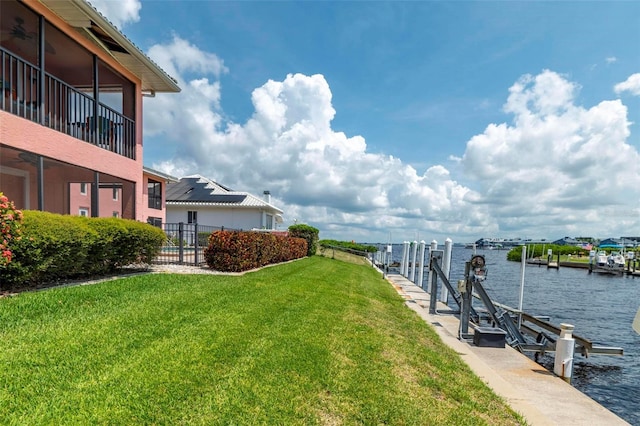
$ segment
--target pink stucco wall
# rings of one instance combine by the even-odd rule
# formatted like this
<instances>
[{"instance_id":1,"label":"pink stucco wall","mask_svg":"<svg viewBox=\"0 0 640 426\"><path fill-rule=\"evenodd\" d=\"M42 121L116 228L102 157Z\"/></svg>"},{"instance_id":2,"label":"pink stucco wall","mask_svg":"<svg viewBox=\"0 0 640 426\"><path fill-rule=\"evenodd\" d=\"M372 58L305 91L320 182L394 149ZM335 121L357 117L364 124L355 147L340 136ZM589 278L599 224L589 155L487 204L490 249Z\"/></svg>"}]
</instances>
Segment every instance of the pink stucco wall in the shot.
<instances>
[{"instance_id":1,"label":"pink stucco wall","mask_svg":"<svg viewBox=\"0 0 640 426\"><path fill-rule=\"evenodd\" d=\"M80 209L85 209L87 212L87 216L91 216L91 193L92 189L90 184L86 183L84 195L81 191L81 183L71 183L69 190L69 214L74 215L80 215ZM113 188L101 188L99 195L99 217L112 217L110 216L122 217L122 189L116 189L117 192L116 199L113 198Z\"/></svg>"},{"instance_id":2,"label":"pink stucco wall","mask_svg":"<svg viewBox=\"0 0 640 426\"><path fill-rule=\"evenodd\" d=\"M149 217L153 217L160 218L164 224L166 221L166 186L167 184L165 180L160 178L160 177L143 172L142 206L141 209L142 218L141 220L146 222ZM161 182L162 192L161 190L162 196L161 210L150 208L148 206L149 197L148 196L148 188L147 186L149 179L153 180L157 182Z\"/></svg>"},{"instance_id":3,"label":"pink stucco wall","mask_svg":"<svg viewBox=\"0 0 640 426\"><path fill-rule=\"evenodd\" d=\"M142 145L142 96L140 80L110 56L103 53L92 43L77 34L75 29L62 20L38 1L26 0L25 3L88 50L96 54L102 60L131 81L136 85L136 160L132 160L111 152L102 149L91 144L6 112L0 110L0 143L13 147L49 157L58 160L122 178L135 183L135 218L143 221L143 186L145 190L147 183L143 184L142 167L143 150Z\"/></svg>"}]
</instances>

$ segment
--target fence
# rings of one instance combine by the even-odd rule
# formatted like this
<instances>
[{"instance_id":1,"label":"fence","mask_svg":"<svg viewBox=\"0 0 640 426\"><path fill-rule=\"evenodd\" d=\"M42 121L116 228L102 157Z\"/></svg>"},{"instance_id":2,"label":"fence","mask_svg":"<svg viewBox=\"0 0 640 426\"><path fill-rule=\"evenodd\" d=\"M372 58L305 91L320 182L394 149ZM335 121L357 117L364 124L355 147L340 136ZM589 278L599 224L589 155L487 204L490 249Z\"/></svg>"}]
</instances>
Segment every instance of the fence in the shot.
<instances>
[{"instance_id":1,"label":"fence","mask_svg":"<svg viewBox=\"0 0 640 426\"><path fill-rule=\"evenodd\" d=\"M208 244L208 238L212 232L226 229L223 227L218 227L202 225L195 223L166 223L161 225L167 237L159 255L154 259L153 263L160 264L171 264L192 265L197 266L205 263L204 250Z\"/></svg>"}]
</instances>

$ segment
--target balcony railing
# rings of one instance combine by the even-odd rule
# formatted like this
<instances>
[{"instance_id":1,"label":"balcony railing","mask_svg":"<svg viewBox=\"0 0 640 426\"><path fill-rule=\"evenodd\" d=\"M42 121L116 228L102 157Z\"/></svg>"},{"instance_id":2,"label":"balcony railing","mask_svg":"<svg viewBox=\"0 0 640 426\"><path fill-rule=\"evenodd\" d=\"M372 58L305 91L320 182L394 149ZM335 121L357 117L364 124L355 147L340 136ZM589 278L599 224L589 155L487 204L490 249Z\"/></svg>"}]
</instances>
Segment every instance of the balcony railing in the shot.
<instances>
[{"instance_id":1,"label":"balcony railing","mask_svg":"<svg viewBox=\"0 0 640 426\"><path fill-rule=\"evenodd\" d=\"M136 129L134 121L100 102L96 103L90 93L79 90L44 72L44 90L40 90L40 70L34 65L0 48L0 87L2 94L0 101L0 109L51 128L131 159L136 158Z\"/></svg>"}]
</instances>

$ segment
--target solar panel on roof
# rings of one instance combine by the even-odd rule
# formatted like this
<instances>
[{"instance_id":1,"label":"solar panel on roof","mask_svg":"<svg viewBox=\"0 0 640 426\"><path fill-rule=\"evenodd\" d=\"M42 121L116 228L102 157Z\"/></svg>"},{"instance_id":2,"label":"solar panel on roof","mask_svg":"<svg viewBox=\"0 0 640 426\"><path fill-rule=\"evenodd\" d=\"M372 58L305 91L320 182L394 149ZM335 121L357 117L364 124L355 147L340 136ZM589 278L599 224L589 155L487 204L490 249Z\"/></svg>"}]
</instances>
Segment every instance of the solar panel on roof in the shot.
<instances>
[{"instance_id":1,"label":"solar panel on roof","mask_svg":"<svg viewBox=\"0 0 640 426\"><path fill-rule=\"evenodd\" d=\"M242 202L246 199L246 194L234 194L216 193L210 188L206 188L206 183L198 182L199 178L183 178L177 183L167 185L166 201L208 202L211 203L226 203L237 204Z\"/></svg>"}]
</instances>

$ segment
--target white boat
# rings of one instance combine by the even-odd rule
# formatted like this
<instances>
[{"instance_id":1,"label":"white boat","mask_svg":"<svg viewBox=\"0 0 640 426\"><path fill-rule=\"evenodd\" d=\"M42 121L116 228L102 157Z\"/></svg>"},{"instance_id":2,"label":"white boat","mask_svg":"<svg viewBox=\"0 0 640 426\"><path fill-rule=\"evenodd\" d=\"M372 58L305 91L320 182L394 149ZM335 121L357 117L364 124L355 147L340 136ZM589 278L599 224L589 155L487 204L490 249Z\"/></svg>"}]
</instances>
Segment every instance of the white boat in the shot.
<instances>
[{"instance_id":1,"label":"white boat","mask_svg":"<svg viewBox=\"0 0 640 426\"><path fill-rule=\"evenodd\" d=\"M625 261L624 256L617 252L613 252L610 254L608 254L604 251L598 251L595 256L592 268L593 272L606 274L621 275L623 274L625 266Z\"/></svg>"}]
</instances>

